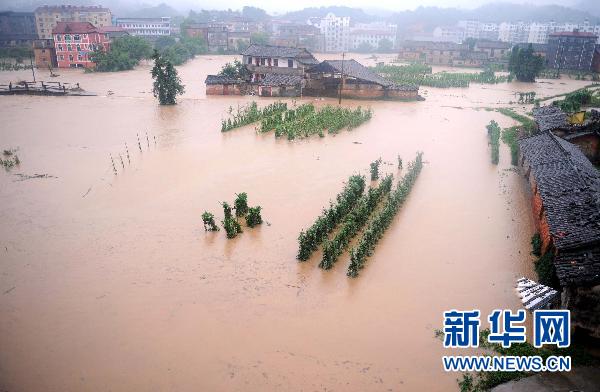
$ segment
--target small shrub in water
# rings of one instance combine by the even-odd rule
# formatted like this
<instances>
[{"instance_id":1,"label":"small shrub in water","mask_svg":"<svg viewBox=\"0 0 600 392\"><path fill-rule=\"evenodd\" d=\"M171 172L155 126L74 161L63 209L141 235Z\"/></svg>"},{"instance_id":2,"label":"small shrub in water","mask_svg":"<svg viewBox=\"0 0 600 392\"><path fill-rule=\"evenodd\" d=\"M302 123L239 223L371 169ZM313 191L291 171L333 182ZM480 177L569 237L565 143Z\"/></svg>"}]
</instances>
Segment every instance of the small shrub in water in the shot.
<instances>
[{"instance_id":1,"label":"small shrub in water","mask_svg":"<svg viewBox=\"0 0 600 392\"><path fill-rule=\"evenodd\" d=\"M379 159L371 163L370 166L371 180L373 181L378 179L379 177L379 167L382 161L382 160L380 157Z\"/></svg>"},{"instance_id":2,"label":"small shrub in water","mask_svg":"<svg viewBox=\"0 0 600 392\"><path fill-rule=\"evenodd\" d=\"M235 218L234 218L230 216L225 218L222 222L222 224L226 232L227 239L228 238L233 238L237 236L237 234L242 233L242 230L240 225Z\"/></svg>"},{"instance_id":3,"label":"small shrub in water","mask_svg":"<svg viewBox=\"0 0 600 392\"><path fill-rule=\"evenodd\" d=\"M245 192L241 192L243 193L237 194L237 197L234 202L234 207L236 212L236 216L238 217L245 216L248 212L247 194Z\"/></svg>"},{"instance_id":4,"label":"small shrub in water","mask_svg":"<svg viewBox=\"0 0 600 392\"><path fill-rule=\"evenodd\" d=\"M259 206L255 206L257 207L250 207L246 216L246 222L249 227L253 227L257 225L262 224L261 209L263 209Z\"/></svg>"},{"instance_id":5,"label":"small shrub in water","mask_svg":"<svg viewBox=\"0 0 600 392\"><path fill-rule=\"evenodd\" d=\"M219 229L215 222L213 214L207 211L206 211L202 214L202 218L204 226L205 231L219 231Z\"/></svg>"}]
</instances>

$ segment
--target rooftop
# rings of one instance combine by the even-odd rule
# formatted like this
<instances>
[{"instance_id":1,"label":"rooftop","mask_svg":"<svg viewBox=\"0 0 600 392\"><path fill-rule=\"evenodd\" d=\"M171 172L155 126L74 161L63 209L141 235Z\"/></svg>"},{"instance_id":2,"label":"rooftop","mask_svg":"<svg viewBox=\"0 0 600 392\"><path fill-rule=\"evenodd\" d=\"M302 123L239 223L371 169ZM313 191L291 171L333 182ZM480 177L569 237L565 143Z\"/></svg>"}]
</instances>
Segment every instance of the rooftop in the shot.
<instances>
[{"instance_id":1,"label":"rooftop","mask_svg":"<svg viewBox=\"0 0 600 392\"><path fill-rule=\"evenodd\" d=\"M260 83L261 85L268 86L295 86L299 85L302 81L302 76L298 75L286 75L282 74L268 73L265 77Z\"/></svg>"},{"instance_id":2,"label":"rooftop","mask_svg":"<svg viewBox=\"0 0 600 392\"><path fill-rule=\"evenodd\" d=\"M238 84L246 82L244 80L232 78L228 76L222 75L207 75L205 82L207 85L226 84Z\"/></svg>"},{"instance_id":3,"label":"rooftop","mask_svg":"<svg viewBox=\"0 0 600 392\"><path fill-rule=\"evenodd\" d=\"M538 108L534 108L533 113L535 122L536 122L540 131L543 132L562 127L568 126L567 114L562 111L558 106L552 105L544 106Z\"/></svg>"},{"instance_id":4,"label":"rooftop","mask_svg":"<svg viewBox=\"0 0 600 392\"><path fill-rule=\"evenodd\" d=\"M592 33L586 32L573 31L569 32L556 32L549 34L549 36L572 37L593 38L598 38L598 36Z\"/></svg>"},{"instance_id":5,"label":"rooftop","mask_svg":"<svg viewBox=\"0 0 600 392\"><path fill-rule=\"evenodd\" d=\"M310 52L303 48L299 48L282 46L252 44L251 43L241 54L246 56L267 57L293 58L305 64L317 64L318 62Z\"/></svg>"},{"instance_id":6,"label":"rooftop","mask_svg":"<svg viewBox=\"0 0 600 392\"><path fill-rule=\"evenodd\" d=\"M51 32L54 34L61 34L78 33L82 34L96 32L98 31L94 25L88 22L58 22Z\"/></svg>"},{"instance_id":7,"label":"rooftop","mask_svg":"<svg viewBox=\"0 0 600 392\"><path fill-rule=\"evenodd\" d=\"M507 42L497 41L477 41L475 45L477 48L484 49L509 49L511 46L511 44Z\"/></svg>"},{"instance_id":8,"label":"rooftop","mask_svg":"<svg viewBox=\"0 0 600 392\"><path fill-rule=\"evenodd\" d=\"M556 264L558 277L563 285L568 283L597 280L600 272L600 257L593 258L591 255L600 253L600 173L576 146L547 131L538 135L523 139L519 143L525 162L530 168L542 201L549 228L557 254Z\"/></svg>"}]
</instances>

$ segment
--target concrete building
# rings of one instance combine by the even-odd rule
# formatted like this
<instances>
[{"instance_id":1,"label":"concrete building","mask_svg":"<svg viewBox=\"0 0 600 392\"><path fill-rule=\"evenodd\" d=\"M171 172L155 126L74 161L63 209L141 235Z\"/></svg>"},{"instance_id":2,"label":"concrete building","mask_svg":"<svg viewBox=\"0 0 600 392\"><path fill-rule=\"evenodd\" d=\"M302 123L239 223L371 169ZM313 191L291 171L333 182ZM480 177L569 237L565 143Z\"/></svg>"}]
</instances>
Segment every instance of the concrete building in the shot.
<instances>
[{"instance_id":1,"label":"concrete building","mask_svg":"<svg viewBox=\"0 0 600 392\"><path fill-rule=\"evenodd\" d=\"M171 36L171 17L161 17L159 18L116 18L116 25L122 28L133 36L140 36L150 38L157 38L163 36Z\"/></svg>"},{"instance_id":2,"label":"concrete building","mask_svg":"<svg viewBox=\"0 0 600 392\"><path fill-rule=\"evenodd\" d=\"M104 8L100 6L83 6L61 5L59 6L46 6L38 7L35 11L35 18L38 35L40 39L48 39L52 38L52 31L58 22L87 22L96 27L112 26L112 16L111 12L108 8Z\"/></svg>"},{"instance_id":3,"label":"concrete building","mask_svg":"<svg viewBox=\"0 0 600 392\"><path fill-rule=\"evenodd\" d=\"M461 43L465 38L465 32L462 28L454 26L439 26L434 29L433 34L433 41L456 43Z\"/></svg>"},{"instance_id":4,"label":"concrete building","mask_svg":"<svg viewBox=\"0 0 600 392\"><path fill-rule=\"evenodd\" d=\"M343 52L349 50L350 17L337 17L332 13L328 13L325 18L322 18L319 23L319 28L324 37L325 45L325 52Z\"/></svg>"},{"instance_id":5,"label":"concrete building","mask_svg":"<svg viewBox=\"0 0 600 392\"><path fill-rule=\"evenodd\" d=\"M227 25L223 22L210 22L206 23L200 23L192 24L186 27L186 34L191 37L202 37L207 43L209 52L226 52L229 48L229 31Z\"/></svg>"},{"instance_id":6,"label":"concrete building","mask_svg":"<svg viewBox=\"0 0 600 392\"><path fill-rule=\"evenodd\" d=\"M372 49L379 49L381 41L388 41L390 45L390 49L395 48L396 32L394 31L367 29L352 29L349 34L350 46L350 50L356 50L365 44L369 45Z\"/></svg>"},{"instance_id":7,"label":"concrete building","mask_svg":"<svg viewBox=\"0 0 600 392\"><path fill-rule=\"evenodd\" d=\"M528 42L529 36L530 24L521 22L515 23L508 23L504 22L499 25L498 35L498 39L501 41L513 43L519 43Z\"/></svg>"},{"instance_id":8,"label":"concrete building","mask_svg":"<svg viewBox=\"0 0 600 392\"><path fill-rule=\"evenodd\" d=\"M38 38L35 20L35 16L33 12L14 12L9 11L5 12L0 12L0 47L31 45L33 41Z\"/></svg>"},{"instance_id":9,"label":"concrete building","mask_svg":"<svg viewBox=\"0 0 600 392\"><path fill-rule=\"evenodd\" d=\"M324 38L319 28L313 25L282 21L280 21L271 23L272 35L270 38L272 45L281 46L301 47L314 52L323 52L325 45Z\"/></svg>"},{"instance_id":10,"label":"concrete building","mask_svg":"<svg viewBox=\"0 0 600 392\"><path fill-rule=\"evenodd\" d=\"M561 70L562 69L588 71L592 70L592 63L598 37L592 33L584 32L580 32L576 30L571 32L561 32L553 33L549 35L547 51L547 65L552 68Z\"/></svg>"},{"instance_id":11,"label":"concrete building","mask_svg":"<svg viewBox=\"0 0 600 392\"><path fill-rule=\"evenodd\" d=\"M57 67L57 60L56 53L53 40L49 39L45 40L38 39L33 42L33 47L35 66L39 68L52 68Z\"/></svg>"},{"instance_id":12,"label":"concrete building","mask_svg":"<svg viewBox=\"0 0 600 392\"><path fill-rule=\"evenodd\" d=\"M110 40L109 33L102 30L102 28L97 28L88 22L58 22L52 31L58 68L94 68L95 64L90 58L90 54L97 48L101 48L106 51L110 50Z\"/></svg>"}]
</instances>

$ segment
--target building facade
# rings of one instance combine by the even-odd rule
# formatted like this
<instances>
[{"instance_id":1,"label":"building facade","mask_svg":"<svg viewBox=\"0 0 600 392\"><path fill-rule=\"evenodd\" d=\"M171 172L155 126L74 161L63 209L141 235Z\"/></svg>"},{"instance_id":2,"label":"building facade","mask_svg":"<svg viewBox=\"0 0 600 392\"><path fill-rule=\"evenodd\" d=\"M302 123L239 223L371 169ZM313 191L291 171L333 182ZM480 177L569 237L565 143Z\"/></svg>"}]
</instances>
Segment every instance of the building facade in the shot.
<instances>
[{"instance_id":1,"label":"building facade","mask_svg":"<svg viewBox=\"0 0 600 392\"><path fill-rule=\"evenodd\" d=\"M194 37L203 37L207 43L209 52L224 52L228 50L229 38L229 31L226 23L222 22L209 22L207 23L197 23L189 25L185 28L187 36Z\"/></svg>"},{"instance_id":2,"label":"building facade","mask_svg":"<svg viewBox=\"0 0 600 392\"><path fill-rule=\"evenodd\" d=\"M35 66L39 68L53 68L57 66L56 58L56 54L53 40L49 39L45 40L38 39L33 42L33 49L35 62Z\"/></svg>"},{"instance_id":3,"label":"building facade","mask_svg":"<svg viewBox=\"0 0 600 392\"><path fill-rule=\"evenodd\" d=\"M576 30L571 32L565 32L553 33L549 35L547 50L547 65L552 68L560 70L564 69L584 71L590 71L592 68L592 63L598 37L592 33L586 32L580 32Z\"/></svg>"},{"instance_id":4,"label":"building facade","mask_svg":"<svg viewBox=\"0 0 600 392\"><path fill-rule=\"evenodd\" d=\"M35 20L35 16L33 12L9 12L0 12L0 47L18 46L25 45L30 45L38 37Z\"/></svg>"},{"instance_id":5,"label":"building facade","mask_svg":"<svg viewBox=\"0 0 600 392\"><path fill-rule=\"evenodd\" d=\"M101 28L97 28L88 22L59 22L52 31L53 35L58 68L91 68L95 67L95 63L90 59L90 54L97 48L101 48L106 51L110 50L110 40L108 32L103 32Z\"/></svg>"},{"instance_id":6,"label":"building facade","mask_svg":"<svg viewBox=\"0 0 600 392\"><path fill-rule=\"evenodd\" d=\"M324 37L325 47L324 46L325 52L341 52L348 51L349 47L350 17L337 17L332 13L328 13L325 18L321 18L319 25L320 30Z\"/></svg>"},{"instance_id":7,"label":"building facade","mask_svg":"<svg viewBox=\"0 0 600 392\"><path fill-rule=\"evenodd\" d=\"M38 7L35 11L35 21L38 35L40 39L48 39L52 38L52 32L57 23L62 22L87 22L96 27L112 26L112 15L110 9L99 6L82 6L62 5L60 6L46 6Z\"/></svg>"},{"instance_id":8,"label":"building facade","mask_svg":"<svg viewBox=\"0 0 600 392\"><path fill-rule=\"evenodd\" d=\"M306 69L318 63L315 57L305 49L299 48L252 44L241 53L243 57L243 63L252 74L251 81L256 82L262 80L269 74L298 75L303 75Z\"/></svg>"},{"instance_id":9,"label":"building facade","mask_svg":"<svg viewBox=\"0 0 600 392\"><path fill-rule=\"evenodd\" d=\"M393 31L366 29L353 29L350 33L350 50L358 50L361 46L368 45L374 49L380 49L380 43L383 41L389 41L390 49L394 49L395 39L397 34Z\"/></svg>"},{"instance_id":10,"label":"building facade","mask_svg":"<svg viewBox=\"0 0 600 392\"><path fill-rule=\"evenodd\" d=\"M171 36L171 17L161 17L159 18L117 18L116 23L117 26L122 28L131 35L152 38L157 38L163 36Z\"/></svg>"}]
</instances>

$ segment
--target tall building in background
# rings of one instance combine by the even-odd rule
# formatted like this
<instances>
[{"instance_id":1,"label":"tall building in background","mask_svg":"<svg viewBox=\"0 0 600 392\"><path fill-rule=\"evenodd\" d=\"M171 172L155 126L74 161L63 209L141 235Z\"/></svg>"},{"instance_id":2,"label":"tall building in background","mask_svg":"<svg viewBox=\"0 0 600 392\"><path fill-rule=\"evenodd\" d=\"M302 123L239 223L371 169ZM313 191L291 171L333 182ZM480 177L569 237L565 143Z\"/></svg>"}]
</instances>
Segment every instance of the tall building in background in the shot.
<instances>
[{"instance_id":1,"label":"tall building in background","mask_svg":"<svg viewBox=\"0 0 600 392\"><path fill-rule=\"evenodd\" d=\"M52 31L58 22L88 22L97 27L112 26L112 15L110 10L101 6L83 6L61 5L59 6L44 6L38 7L35 11L35 21L39 38L44 39L48 39L52 38Z\"/></svg>"},{"instance_id":2,"label":"tall building in background","mask_svg":"<svg viewBox=\"0 0 600 392\"><path fill-rule=\"evenodd\" d=\"M166 17L152 18L117 18L116 25L122 28L131 35L152 38L157 38L161 36L171 36L171 18L167 16Z\"/></svg>"},{"instance_id":3,"label":"tall building in background","mask_svg":"<svg viewBox=\"0 0 600 392\"><path fill-rule=\"evenodd\" d=\"M332 13L328 13L325 18L320 19L319 27L324 37L325 45L325 52L341 52L348 51L349 47L350 17L337 17Z\"/></svg>"},{"instance_id":4,"label":"tall building in background","mask_svg":"<svg viewBox=\"0 0 600 392\"><path fill-rule=\"evenodd\" d=\"M550 34L548 39L547 58L547 66L557 69L579 70L584 71L590 71L598 37L592 33L575 30L571 32L558 32Z\"/></svg>"},{"instance_id":5,"label":"tall building in background","mask_svg":"<svg viewBox=\"0 0 600 392\"><path fill-rule=\"evenodd\" d=\"M0 47L25 45L24 44L30 45L37 37L37 33L35 21L35 16L33 12L0 12Z\"/></svg>"}]
</instances>

